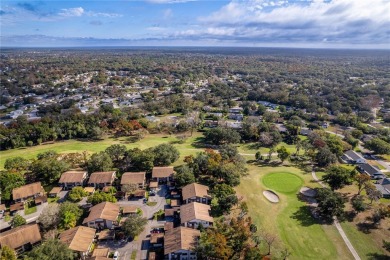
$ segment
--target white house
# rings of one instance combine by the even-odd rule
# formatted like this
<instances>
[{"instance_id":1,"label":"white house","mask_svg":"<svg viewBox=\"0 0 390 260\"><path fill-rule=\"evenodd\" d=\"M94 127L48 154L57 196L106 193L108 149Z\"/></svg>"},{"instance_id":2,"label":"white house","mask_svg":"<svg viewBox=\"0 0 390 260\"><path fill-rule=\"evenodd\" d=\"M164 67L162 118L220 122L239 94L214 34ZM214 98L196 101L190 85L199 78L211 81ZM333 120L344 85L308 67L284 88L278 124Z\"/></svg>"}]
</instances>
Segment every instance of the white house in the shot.
<instances>
[{"instance_id":1,"label":"white house","mask_svg":"<svg viewBox=\"0 0 390 260\"><path fill-rule=\"evenodd\" d=\"M181 225L187 227L194 228L198 228L200 224L204 227L206 228L213 225L213 219L210 215L210 211L211 209L209 205L204 204L196 202L190 202L192 203L185 204L181 206L180 207L180 211Z\"/></svg>"},{"instance_id":2,"label":"white house","mask_svg":"<svg viewBox=\"0 0 390 260\"><path fill-rule=\"evenodd\" d=\"M105 228L112 229L115 225L119 224L117 222L120 210L119 206L113 203L109 202L103 202L91 207L90 212L88 217L84 219L83 224L89 227L99 229L107 229Z\"/></svg>"}]
</instances>

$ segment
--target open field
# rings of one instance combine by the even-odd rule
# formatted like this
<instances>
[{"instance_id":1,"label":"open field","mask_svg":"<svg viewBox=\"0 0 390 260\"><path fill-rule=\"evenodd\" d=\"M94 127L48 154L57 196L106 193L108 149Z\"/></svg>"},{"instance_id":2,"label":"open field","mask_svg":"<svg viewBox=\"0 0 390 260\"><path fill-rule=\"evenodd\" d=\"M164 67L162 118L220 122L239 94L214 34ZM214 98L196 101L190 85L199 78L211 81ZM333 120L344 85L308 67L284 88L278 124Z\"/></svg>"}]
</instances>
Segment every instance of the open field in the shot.
<instances>
[{"instance_id":1,"label":"open field","mask_svg":"<svg viewBox=\"0 0 390 260\"><path fill-rule=\"evenodd\" d=\"M249 165L249 175L243 178L237 189L238 194L244 198L248 205L250 215L257 226L271 232L279 234L280 239L288 246L293 253L289 259L353 259L334 226L324 226L317 223L311 216L306 206L305 202L299 200L296 194L300 187L300 181L304 186L314 187L318 187L317 183L311 182L311 175L302 173L299 169L292 167L260 167L253 165ZM276 204L269 203L261 192L267 188L274 189L282 189L285 193L277 192L280 198L280 202ZM287 181L279 187L275 186L275 178L279 179L287 176L294 182ZM271 177L267 177L264 182L263 176L271 175ZM271 187L267 187L263 184L271 185Z\"/></svg>"},{"instance_id":2,"label":"open field","mask_svg":"<svg viewBox=\"0 0 390 260\"><path fill-rule=\"evenodd\" d=\"M131 142L128 137L112 138L108 138L98 141L83 141L73 140L61 141L51 144L40 145L31 147L15 149L0 152L0 169L4 168L4 163L6 159L19 156L29 159L35 158L38 154L48 150L53 150L59 153L64 153L81 152L86 151L90 153L93 153L105 150L108 147L113 144L124 144L128 149L133 148L145 149L151 147L164 143L174 142L178 140L175 135L163 134L154 134L152 135L148 135L140 141L136 142ZM194 132L193 136L188 138L183 144L175 143L174 146L179 150L181 157L176 163L181 164L184 157L191 154L195 154L197 151L201 151L203 149L196 148L193 144L197 139L202 137L202 133Z\"/></svg>"}]
</instances>

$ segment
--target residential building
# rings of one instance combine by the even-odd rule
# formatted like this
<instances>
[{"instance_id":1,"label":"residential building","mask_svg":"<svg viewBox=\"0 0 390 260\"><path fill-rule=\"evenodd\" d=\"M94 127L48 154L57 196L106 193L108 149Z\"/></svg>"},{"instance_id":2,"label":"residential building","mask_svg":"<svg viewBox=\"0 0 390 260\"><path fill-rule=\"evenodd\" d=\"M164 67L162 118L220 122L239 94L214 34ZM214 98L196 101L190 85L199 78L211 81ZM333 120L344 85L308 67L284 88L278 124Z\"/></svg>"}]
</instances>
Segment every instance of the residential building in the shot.
<instances>
[{"instance_id":1,"label":"residential building","mask_svg":"<svg viewBox=\"0 0 390 260\"><path fill-rule=\"evenodd\" d=\"M117 225L117 222L120 211L120 207L117 205L113 203L109 202L102 202L90 208L90 211L88 217L84 219L83 224L84 225L101 230L106 228L110 229Z\"/></svg>"},{"instance_id":2,"label":"residential building","mask_svg":"<svg viewBox=\"0 0 390 260\"><path fill-rule=\"evenodd\" d=\"M122 187L124 185L134 184L137 185L137 188L142 189L144 189L145 185L145 178L146 172L126 172L122 175L121 179L121 183Z\"/></svg>"},{"instance_id":3,"label":"residential building","mask_svg":"<svg viewBox=\"0 0 390 260\"><path fill-rule=\"evenodd\" d=\"M87 178L88 176L86 171L67 171L62 174L59 181L59 185L63 187L66 190L74 188L72 187L80 186L84 186Z\"/></svg>"},{"instance_id":4,"label":"residential building","mask_svg":"<svg viewBox=\"0 0 390 260\"><path fill-rule=\"evenodd\" d=\"M17 227L13 229L0 233L0 248L4 246L8 246L14 250L18 253L22 253L32 249L32 247L40 243L42 239L39 229L38 224L28 224L30 225L25 225Z\"/></svg>"},{"instance_id":5,"label":"residential building","mask_svg":"<svg viewBox=\"0 0 390 260\"><path fill-rule=\"evenodd\" d=\"M349 163L358 164L362 164L367 163L363 156L359 153L356 152L352 150L349 150L345 152L342 158L344 160Z\"/></svg>"},{"instance_id":6,"label":"residential building","mask_svg":"<svg viewBox=\"0 0 390 260\"><path fill-rule=\"evenodd\" d=\"M178 227L176 228L170 229L166 231L164 239L164 251L165 259L186 260L197 260L196 253L192 251L198 240L200 236L200 232L199 230L183 227Z\"/></svg>"},{"instance_id":7,"label":"residential building","mask_svg":"<svg viewBox=\"0 0 390 260\"><path fill-rule=\"evenodd\" d=\"M173 167L169 166L170 167L154 167L152 170L152 178L158 182L159 183L165 183L173 179L174 172Z\"/></svg>"},{"instance_id":8,"label":"residential building","mask_svg":"<svg viewBox=\"0 0 390 260\"><path fill-rule=\"evenodd\" d=\"M90 186L92 186L96 188L100 188L100 189L106 186L112 186L113 183L116 177L116 172L114 171L110 171L106 172L96 172L92 173L89 179L88 184Z\"/></svg>"},{"instance_id":9,"label":"residential building","mask_svg":"<svg viewBox=\"0 0 390 260\"><path fill-rule=\"evenodd\" d=\"M209 189L208 186L202 185L197 183L193 183L187 185L182 188L182 195L183 201L184 203L197 202L205 204L210 204L212 198L211 197L209 193Z\"/></svg>"},{"instance_id":10,"label":"residential building","mask_svg":"<svg viewBox=\"0 0 390 260\"><path fill-rule=\"evenodd\" d=\"M379 190L381 192L383 197L386 198L390 198L390 178L384 178L380 180L379 179L375 185L378 191Z\"/></svg>"},{"instance_id":11,"label":"residential building","mask_svg":"<svg viewBox=\"0 0 390 260\"><path fill-rule=\"evenodd\" d=\"M375 178L375 176L379 175L383 175L383 173L377 168L369 164L365 163L361 164L360 163L357 167L357 170L362 173L371 176L371 178Z\"/></svg>"},{"instance_id":12,"label":"residential building","mask_svg":"<svg viewBox=\"0 0 390 260\"><path fill-rule=\"evenodd\" d=\"M58 197L59 193L62 191L62 187L53 187L51 191L48 193L49 197L54 198Z\"/></svg>"},{"instance_id":13,"label":"residential building","mask_svg":"<svg viewBox=\"0 0 390 260\"><path fill-rule=\"evenodd\" d=\"M201 224L202 226L206 228L213 225L213 219L210 215L211 207L208 205L196 202L190 202L192 203L185 204L180 206L180 211L181 225L187 227L193 228L197 228Z\"/></svg>"},{"instance_id":14,"label":"residential building","mask_svg":"<svg viewBox=\"0 0 390 260\"><path fill-rule=\"evenodd\" d=\"M13 198L14 202L23 202L27 200L32 198L35 199L44 195L44 190L41 184L41 182L36 182L34 183L29 184L16 188L15 187L12 191Z\"/></svg>"},{"instance_id":15,"label":"residential building","mask_svg":"<svg viewBox=\"0 0 390 260\"><path fill-rule=\"evenodd\" d=\"M95 236L96 230L92 228L81 226L77 226L77 227L67 230L63 232L59 235L59 239L64 243L72 250L78 253L79 253L80 258L84 259L86 257L90 254Z\"/></svg>"}]
</instances>

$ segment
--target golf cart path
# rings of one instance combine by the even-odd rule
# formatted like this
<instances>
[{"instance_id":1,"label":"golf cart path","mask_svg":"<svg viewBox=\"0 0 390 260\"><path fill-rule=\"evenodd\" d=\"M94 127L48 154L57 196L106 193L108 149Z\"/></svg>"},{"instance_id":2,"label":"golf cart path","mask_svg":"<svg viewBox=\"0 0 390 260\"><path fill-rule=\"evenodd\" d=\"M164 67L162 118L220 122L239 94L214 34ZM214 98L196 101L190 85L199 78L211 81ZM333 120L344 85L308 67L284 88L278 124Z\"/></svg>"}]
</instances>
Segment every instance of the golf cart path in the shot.
<instances>
[{"instance_id":1,"label":"golf cart path","mask_svg":"<svg viewBox=\"0 0 390 260\"><path fill-rule=\"evenodd\" d=\"M338 231L345 243L349 250L352 254L355 260L361 260L357 252L353 246L342 228L336 216L334 219L334 224ZM325 186L322 181L319 180L314 170L312 170L312 175L313 179L319 183L322 187L326 187Z\"/></svg>"}]
</instances>

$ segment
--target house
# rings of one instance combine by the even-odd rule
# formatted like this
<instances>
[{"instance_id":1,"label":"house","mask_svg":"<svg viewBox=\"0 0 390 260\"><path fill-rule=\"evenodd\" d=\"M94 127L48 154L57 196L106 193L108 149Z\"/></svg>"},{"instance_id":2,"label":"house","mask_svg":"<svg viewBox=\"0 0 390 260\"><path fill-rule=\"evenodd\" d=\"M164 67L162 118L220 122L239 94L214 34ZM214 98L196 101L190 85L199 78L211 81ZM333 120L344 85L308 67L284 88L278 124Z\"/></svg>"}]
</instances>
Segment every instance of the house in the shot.
<instances>
[{"instance_id":1,"label":"house","mask_svg":"<svg viewBox=\"0 0 390 260\"><path fill-rule=\"evenodd\" d=\"M136 215L138 210L138 207L135 205L126 205L128 206L123 206L122 211L122 215L126 217L128 217L132 215Z\"/></svg>"},{"instance_id":2,"label":"house","mask_svg":"<svg viewBox=\"0 0 390 260\"><path fill-rule=\"evenodd\" d=\"M162 247L163 245L164 237L164 233L152 233L150 237L150 242L151 246L155 248Z\"/></svg>"},{"instance_id":3,"label":"house","mask_svg":"<svg viewBox=\"0 0 390 260\"><path fill-rule=\"evenodd\" d=\"M49 197L54 198L58 197L59 193L62 191L62 187L53 187L52 189L48 194Z\"/></svg>"},{"instance_id":4,"label":"house","mask_svg":"<svg viewBox=\"0 0 390 260\"><path fill-rule=\"evenodd\" d=\"M243 110L243 108L239 107L234 107L229 109L229 113L238 114L242 112Z\"/></svg>"},{"instance_id":5,"label":"house","mask_svg":"<svg viewBox=\"0 0 390 260\"><path fill-rule=\"evenodd\" d=\"M385 198L389 198L390 200L390 178L384 178L380 180L375 184L375 185L377 189L378 190L383 194L381 195Z\"/></svg>"},{"instance_id":6,"label":"house","mask_svg":"<svg viewBox=\"0 0 390 260\"><path fill-rule=\"evenodd\" d=\"M178 227L176 228L170 229L166 231L164 241L164 251L165 259L190 260L197 260L196 253L192 251L197 241L200 236L200 232L199 230L183 227Z\"/></svg>"},{"instance_id":7,"label":"house","mask_svg":"<svg viewBox=\"0 0 390 260\"><path fill-rule=\"evenodd\" d=\"M41 182L37 182L19 187L12 190L13 200L16 202L23 202L27 200L28 199L33 198L35 199L44 195L44 190L41 184Z\"/></svg>"},{"instance_id":8,"label":"house","mask_svg":"<svg viewBox=\"0 0 390 260\"><path fill-rule=\"evenodd\" d=\"M122 176L121 180L121 184L122 186L125 185L133 184L137 185L137 188L142 189L144 189L145 185L145 178L146 172L125 172Z\"/></svg>"},{"instance_id":9,"label":"house","mask_svg":"<svg viewBox=\"0 0 390 260\"><path fill-rule=\"evenodd\" d=\"M63 187L66 190L74 188L72 187L80 186L84 186L88 175L86 171L67 171L62 174L59 181L59 185Z\"/></svg>"},{"instance_id":10,"label":"house","mask_svg":"<svg viewBox=\"0 0 390 260\"><path fill-rule=\"evenodd\" d=\"M59 235L59 240L68 245L69 249L78 252L81 258L84 258L89 255L93 247L93 243L95 236L96 230L92 228L81 226L77 226L77 227L67 230L63 232Z\"/></svg>"},{"instance_id":11,"label":"house","mask_svg":"<svg viewBox=\"0 0 390 260\"><path fill-rule=\"evenodd\" d=\"M213 219L210 215L210 211L211 209L209 205L204 204L196 202L190 202L192 203L185 204L180 207L180 211L181 225L187 227L193 228L197 228L200 224L204 227L206 228L213 225Z\"/></svg>"},{"instance_id":12,"label":"house","mask_svg":"<svg viewBox=\"0 0 390 260\"><path fill-rule=\"evenodd\" d=\"M28 224L30 225L25 225L17 227L7 231L0 233L0 248L4 246L8 246L14 250L18 253L22 253L26 251L31 250L33 246L34 246L41 242L42 238L40 233L38 224Z\"/></svg>"},{"instance_id":13,"label":"house","mask_svg":"<svg viewBox=\"0 0 390 260\"><path fill-rule=\"evenodd\" d=\"M106 229L101 231L100 232L98 235L98 239L99 241L106 240L113 240L115 237L115 231L113 230Z\"/></svg>"},{"instance_id":14,"label":"house","mask_svg":"<svg viewBox=\"0 0 390 260\"><path fill-rule=\"evenodd\" d=\"M187 185L182 188L182 195L183 201L184 203L197 202L205 204L210 204L211 200L211 197L209 193L209 189L208 186L202 185L197 183L193 183Z\"/></svg>"},{"instance_id":15,"label":"house","mask_svg":"<svg viewBox=\"0 0 390 260\"><path fill-rule=\"evenodd\" d=\"M343 159L349 163L358 164L362 164L367 163L366 161L361 154L356 152L352 150L349 150L345 152L342 158Z\"/></svg>"},{"instance_id":16,"label":"house","mask_svg":"<svg viewBox=\"0 0 390 260\"><path fill-rule=\"evenodd\" d=\"M108 258L109 254L109 248L95 248L92 254L92 257L101 257Z\"/></svg>"},{"instance_id":17,"label":"house","mask_svg":"<svg viewBox=\"0 0 390 260\"><path fill-rule=\"evenodd\" d=\"M152 172L152 178L158 182L159 183L165 183L173 179L174 172L173 167L153 167Z\"/></svg>"},{"instance_id":18,"label":"house","mask_svg":"<svg viewBox=\"0 0 390 260\"><path fill-rule=\"evenodd\" d=\"M0 204L0 219L2 219L5 212L6 208L5 204Z\"/></svg>"},{"instance_id":19,"label":"house","mask_svg":"<svg viewBox=\"0 0 390 260\"><path fill-rule=\"evenodd\" d=\"M228 118L233 120L242 121L244 117L242 116L244 115L240 114L229 113Z\"/></svg>"},{"instance_id":20,"label":"house","mask_svg":"<svg viewBox=\"0 0 390 260\"><path fill-rule=\"evenodd\" d=\"M88 184L90 186L92 186L96 188L102 188L106 186L112 186L113 183L116 177L116 172L114 171L110 171L108 172L96 172L92 173L89 179Z\"/></svg>"},{"instance_id":21,"label":"house","mask_svg":"<svg viewBox=\"0 0 390 260\"><path fill-rule=\"evenodd\" d=\"M152 180L149 184L149 187L150 191L155 192L157 191L158 187L158 182L154 182Z\"/></svg>"},{"instance_id":22,"label":"house","mask_svg":"<svg viewBox=\"0 0 390 260\"><path fill-rule=\"evenodd\" d=\"M87 218L84 219L83 224L84 225L94 228L99 229L106 229L106 228L110 229L114 227L117 223L118 215L119 217L120 208L119 206L113 203L109 202L102 202L90 208L90 212Z\"/></svg>"},{"instance_id":23,"label":"house","mask_svg":"<svg viewBox=\"0 0 390 260\"><path fill-rule=\"evenodd\" d=\"M379 175L383 175L383 173L377 168L369 164L365 163L361 164L360 163L357 167L357 170L363 174L367 174L368 175L372 177L370 178L373 178Z\"/></svg>"}]
</instances>

